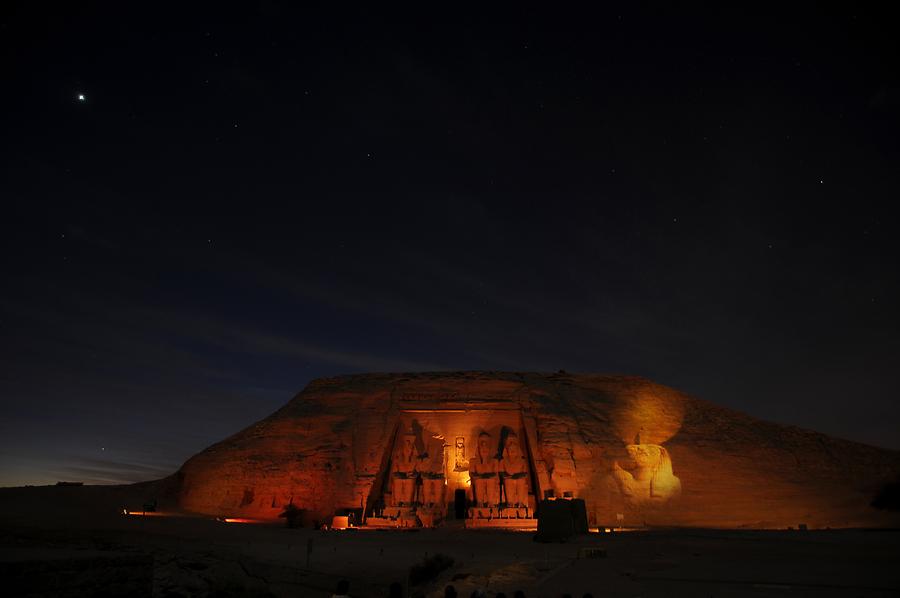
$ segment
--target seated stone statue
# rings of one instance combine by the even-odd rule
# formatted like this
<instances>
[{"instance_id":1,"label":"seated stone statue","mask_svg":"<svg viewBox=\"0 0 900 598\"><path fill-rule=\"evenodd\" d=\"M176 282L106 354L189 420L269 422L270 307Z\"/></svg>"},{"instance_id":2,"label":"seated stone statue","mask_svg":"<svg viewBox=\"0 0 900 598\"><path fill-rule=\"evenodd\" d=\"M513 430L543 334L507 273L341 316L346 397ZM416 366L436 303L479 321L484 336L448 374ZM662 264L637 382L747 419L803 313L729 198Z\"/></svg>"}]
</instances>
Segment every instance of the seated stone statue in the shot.
<instances>
[{"instance_id":1,"label":"seated stone statue","mask_svg":"<svg viewBox=\"0 0 900 598\"><path fill-rule=\"evenodd\" d=\"M500 473L504 490L506 505L510 507L524 507L528 505L527 468L526 460L522 452L518 437L515 433L511 433L507 436L503 452L503 458L500 464Z\"/></svg>"},{"instance_id":2,"label":"seated stone statue","mask_svg":"<svg viewBox=\"0 0 900 598\"><path fill-rule=\"evenodd\" d=\"M443 508L445 485L444 460L444 448L442 439L433 439L428 448L427 454L421 456L418 467L423 482L422 493L422 503L429 507L437 506Z\"/></svg>"},{"instance_id":3,"label":"seated stone statue","mask_svg":"<svg viewBox=\"0 0 900 598\"><path fill-rule=\"evenodd\" d=\"M473 502L480 507L493 507L499 503L499 490L498 467L490 434L483 432L479 435L476 455L468 461L473 494Z\"/></svg>"},{"instance_id":4,"label":"seated stone statue","mask_svg":"<svg viewBox=\"0 0 900 598\"><path fill-rule=\"evenodd\" d=\"M392 506L411 506L414 498L416 479L418 475L417 468L418 461L415 448L415 435L407 432L402 438L397 450L392 459L391 476L391 489L392 493L391 502Z\"/></svg>"},{"instance_id":5,"label":"seated stone statue","mask_svg":"<svg viewBox=\"0 0 900 598\"><path fill-rule=\"evenodd\" d=\"M621 493L627 501L634 504L663 503L681 494L681 480L674 475L670 455L663 446L652 444L633 444L625 446L629 456L635 464L635 468L629 471L622 468L616 460L613 465L612 475Z\"/></svg>"}]
</instances>

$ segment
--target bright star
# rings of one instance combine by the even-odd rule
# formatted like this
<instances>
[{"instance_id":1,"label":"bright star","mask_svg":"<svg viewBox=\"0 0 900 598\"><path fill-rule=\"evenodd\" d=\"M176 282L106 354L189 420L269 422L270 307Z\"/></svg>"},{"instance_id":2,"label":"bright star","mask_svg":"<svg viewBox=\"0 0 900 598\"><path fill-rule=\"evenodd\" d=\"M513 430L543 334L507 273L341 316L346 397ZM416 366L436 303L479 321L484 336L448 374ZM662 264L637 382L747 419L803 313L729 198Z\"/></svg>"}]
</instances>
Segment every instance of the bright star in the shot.
<instances>
[{"instance_id":1,"label":"bright star","mask_svg":"<svg viewBox=\"0 0 900 598\"><path fill-rule=\"evenodd\" d=\"M82 102L86 101L86 96L83 94L78 94L77 97L78 101Z\"/></svg>"}]
</instances>

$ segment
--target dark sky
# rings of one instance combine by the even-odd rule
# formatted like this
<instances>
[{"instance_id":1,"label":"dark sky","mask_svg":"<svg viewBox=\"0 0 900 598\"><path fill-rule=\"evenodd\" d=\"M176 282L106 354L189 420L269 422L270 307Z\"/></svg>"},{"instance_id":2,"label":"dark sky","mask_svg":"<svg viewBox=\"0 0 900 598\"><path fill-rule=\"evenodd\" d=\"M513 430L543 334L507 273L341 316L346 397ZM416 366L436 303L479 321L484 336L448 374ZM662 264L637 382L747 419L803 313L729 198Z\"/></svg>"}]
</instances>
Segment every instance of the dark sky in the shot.
<instances>
[{"instance_id":1,"label":"dark sky","mask_svg":"<svg viewBox=\"0 0 900 598\"><path fill-rule=\"evenodd\" d=\"M638 374L759 417L898 450L900 334L897 233L900 44L891 16L845 5L839 12L784 2L773 12L611 8L583 14L546 4L536 10L483 11L445 3L422 12L383 13L381 5L330 13L284 3L249 3L240 9L145 3L79 4L65 8L30 2L4 5L0 26L3 71L0 196L2 201L3 283L0 298L0 484L133 481L166 475L192 454L277 409L314 377L356 372L452 369L558 370Z\"/></svg>"}]
</instances>

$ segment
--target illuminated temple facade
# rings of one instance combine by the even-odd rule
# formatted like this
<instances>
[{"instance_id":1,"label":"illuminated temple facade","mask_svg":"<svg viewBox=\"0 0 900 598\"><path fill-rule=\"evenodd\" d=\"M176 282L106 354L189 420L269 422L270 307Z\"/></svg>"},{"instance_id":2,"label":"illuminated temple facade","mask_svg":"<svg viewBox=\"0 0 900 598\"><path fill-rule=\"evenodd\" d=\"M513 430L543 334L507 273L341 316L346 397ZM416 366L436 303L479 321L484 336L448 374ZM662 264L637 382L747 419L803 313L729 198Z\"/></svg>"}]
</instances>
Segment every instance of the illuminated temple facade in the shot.
<instances>
[{"instance_id":1,"label":"illuminated temple facade","mask_svg":"<svg viewBox=\"0 0 900 598\"><path fill-rule=\"evenodd\" d=\"M310 522L324 522L346 514L354 524L375 527L439 526L455 522L466 527L534 528L542 499L583 499L591 526L662 526L749 527L897 525L892 516L869 506L878 487L900 475L898 453L762 421L708 403L641 378L619 376L488 372L444 372L409 374L372 374L317 380L276 413L191 458L172 479L180 508L207 515L275 520L288 508L302 511Z\"/></svg>"}]
</instances>

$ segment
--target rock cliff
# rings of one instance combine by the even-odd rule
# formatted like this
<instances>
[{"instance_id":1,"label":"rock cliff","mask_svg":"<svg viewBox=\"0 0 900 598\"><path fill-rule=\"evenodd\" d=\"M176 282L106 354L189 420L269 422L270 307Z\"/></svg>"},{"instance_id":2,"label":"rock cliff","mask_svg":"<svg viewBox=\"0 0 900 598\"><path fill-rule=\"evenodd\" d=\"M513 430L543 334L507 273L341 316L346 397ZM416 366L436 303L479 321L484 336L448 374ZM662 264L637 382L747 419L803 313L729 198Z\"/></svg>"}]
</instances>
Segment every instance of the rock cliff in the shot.
<instances>
[{"instance_id":1,"label":"rock cliff","mask_svg":"<svg viewBox=\"0 0 900 598\"><path fill-rule=\"evenodd\" d=\"M584 498L592 524L727 527L789 527L804 523L812 527L883 526L900 524L898 516L869 506L883 484L900 476L900 453L762 421L638 377L562 373L443 372L408 374L368 374L316 380L274 414L189 459L175 476L178 503L185 510L212 515L275 519L290 503L321 520L342 509L370 508L386 486L385 477L402 418L417 413L457 414L476 433L480 420L501 413L514 418L530 462L529 491L538 499L545 496Z\"/></svg>"}]
</instances>

